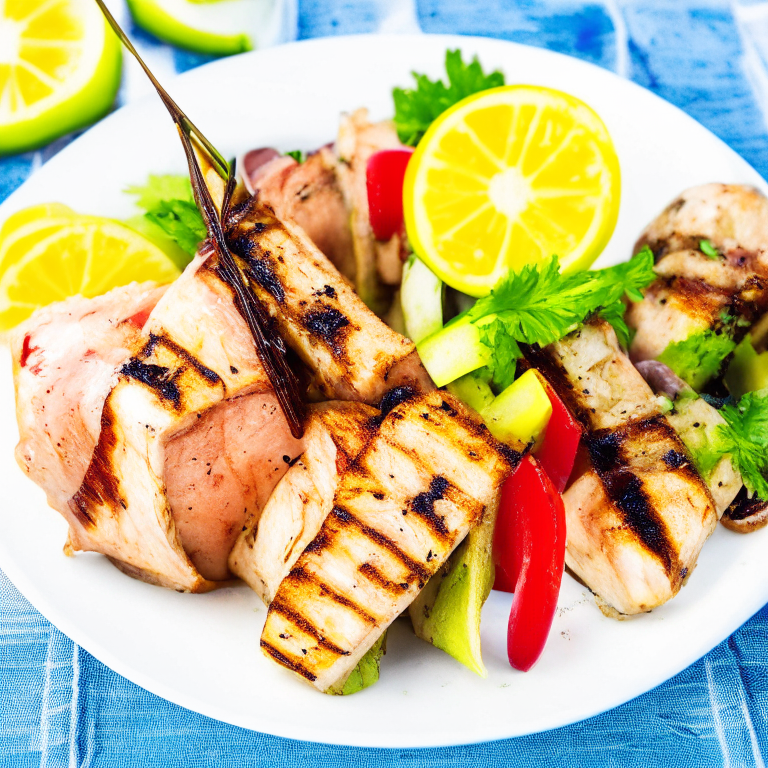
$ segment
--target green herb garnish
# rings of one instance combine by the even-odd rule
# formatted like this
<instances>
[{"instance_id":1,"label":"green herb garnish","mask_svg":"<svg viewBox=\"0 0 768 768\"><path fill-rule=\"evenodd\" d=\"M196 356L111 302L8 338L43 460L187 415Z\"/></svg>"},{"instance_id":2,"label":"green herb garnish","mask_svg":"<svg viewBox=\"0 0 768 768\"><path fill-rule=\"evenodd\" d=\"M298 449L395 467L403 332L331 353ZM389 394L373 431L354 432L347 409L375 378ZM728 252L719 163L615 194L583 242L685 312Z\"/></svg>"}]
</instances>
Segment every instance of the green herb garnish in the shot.
<instances>
[{"instance_id":1,"label":"green herb garnish","mask_svg":"<svg viewBox=\"0 0 768 768\"><path fill-rule=\"evenodd\" d=\"M711 259L716 260L720 258L720 253L711 241L706 239L704 239L699 242L699 250L706 256Z\"/></svg>"},{"instance_id":2,"label":"green herb garnish","mask_svg":"<svg viewBox=\"0 0 768 768\"><path fill-rule=\"evenodd\" d=\"M486 75L476 57L469 63L464 64L460 50L448 51L446 53L445 66L449 85L440 80L431 80L428 76L412 72L417 84L415 89L394 88L393 93L395 108L394 120L400 140L406 145L415 146L433 121L449 108L470 95L492 88L504 85L504 75L498 70Z\"/></svg>"},{"instance_id":3,"label":"green herb garnish","mask_svg":"<svg viewBox=\"0 0 768 768\"><path fill-rule=\"evenodd\" d=\"M568 275L561 274L556 256L538 265L528 265L518 272L510 272L502 278L488 296L480 299L465 315L474 323L492 316L498 324L494 333L494 343L498 343L499 328L503 327L505 334L518 343L546 345L560 339L591 315L597 313L611 323L622 343L627 343L629 332L624 320L624 295L633 301L642 300L642 292L656 277L653 270L654 258L649 248L645 247L628 262L602 270L576 272Z\"/></svg>"},{"instance_id":4,"label":"green herb garnish","mask_svg":"<svg viewBox=\"0 0 768 768\"><path fill-rule=\"evenodd\" d=\"M760 499L768 500L768 389L747 393L735 404L726 404L719 412L727 423L717 425L707 437L706 443L699 449L693 452L694 463L702 474L707 478L723 456L728 455L736 468L741 474L744 484L751 493L756 493Z\"/></svg>"},{"instance_id":5,"label":"green herb garnish","mask_svg":"<svg viewBox=\"0 0 768 768\"><path fill-rule=\"evenodd\" d=\"M496 392L501 392L514 382L517 360L523 357L522 352L504 318L496 315L490 322L479 327L480 342L487 347L490 353L487 366L491 374L491 382Z\"/></svg>"},{"instance_id":6,"label":"green herb garnish","mask_svg":"<svg viewBox=\"0 0 768 768\"><path fill-rule=\"evenodd\" d=\"M149 175L146 185L126 188L126 192L138 196L137 206L145 210L144 218L161 229L164 233L184 251L191 256L195 255L199 243L207 237L206 226L195 202L189 178L185 176L161 175Z\"/></svg>"},{"instance_id":7,"label":"green herb garnish","mask_svg":"<svg viewBox=\"0 0 768 768\"><path fill-rule=\"evenodd\" d=\"M301 164L305 161L306 157L305 153L301 150L293 150L285 153L285 155L290 157L294 159L297 163Z\"/></svg>"},{"instance_id":8,"label":"green herb garnish","mask_svg":"<svg viewBox=\"0 0 768 768\"><path fill-rule=\"evenodd\" d=\"M684 340L670 343L658 357L658 360L666 365L696 390L700 390L709 380L719 372L723 362L736 348L736 344L727 331L716 332L710 328L694 333Z\"/></svg>"}]
</instances>

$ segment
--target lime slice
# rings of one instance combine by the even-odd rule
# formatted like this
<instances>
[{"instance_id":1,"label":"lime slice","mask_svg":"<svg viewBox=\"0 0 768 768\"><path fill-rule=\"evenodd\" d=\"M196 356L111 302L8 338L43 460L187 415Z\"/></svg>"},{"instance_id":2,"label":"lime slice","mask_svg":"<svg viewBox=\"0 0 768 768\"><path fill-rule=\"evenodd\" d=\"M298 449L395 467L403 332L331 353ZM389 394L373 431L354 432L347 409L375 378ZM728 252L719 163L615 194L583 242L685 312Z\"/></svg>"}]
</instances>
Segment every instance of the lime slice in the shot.
<instances>
[{"instance_id":1,"label":"lime slice","mask_svg":"<svg viewBox=\"0 0 768 768\"><path fill-rule=\"evenodd\" d=\"M120 44L93 0L5 0L0 5L0 155L25 151L45 144L60 136L87 125L104 115L113 103L120 82L121 62Z\"/></svg>"},{"instance_id":2,"label":"lime slice","mask_svg":"<svg viewBox=\"0 0 768 768\"><path fill-rule=\"evenodd\" d=\"M536 263L556 253L564 270L586 269L606 246L617 221L620 193L619 163L609 133L598 116L585 103L565 93L535 86L506 86L470 96L442 114L428 129L409 163L404 183L404 212L407 234L416 253L448 285L474 296L486 295L508 269L518 270L527 263Z\"/></svg>"},{"instance_id":3,"label":"lime slice","mask_svg":"<svg viewBox=\"0 0 768 768\"><path fill-rule=\"evenodd\" d=\"M128 227L109 219L74 215L59 220L45 231L42 226L44 219L40 220L42 235L36 240L29 234L31 245L21 257L6 265L0 276L0 330L7 330L27 318L35 309L74 295L92 297L132 282L154 281L167 284L179 276L179 271L162 250ZM0 240L0 249L6 248L6 240ZM17 235L23 227L10 235Z\"/></svg>"},{"instance_id":4,"label":"lime slice","mask_svg":"<svg viewBox=\"0 0 768 768\"><path fill-rule=\"evenodd\" d=\"M255 33L268 22L265 14L271 12L273 3L269 0L219 0L215 2L196 0L128 0L128 6L136 22L146 30L169 43L198 52L216 55L229 55L251 50L255 47Z\"/></svg>"}]
</instances>

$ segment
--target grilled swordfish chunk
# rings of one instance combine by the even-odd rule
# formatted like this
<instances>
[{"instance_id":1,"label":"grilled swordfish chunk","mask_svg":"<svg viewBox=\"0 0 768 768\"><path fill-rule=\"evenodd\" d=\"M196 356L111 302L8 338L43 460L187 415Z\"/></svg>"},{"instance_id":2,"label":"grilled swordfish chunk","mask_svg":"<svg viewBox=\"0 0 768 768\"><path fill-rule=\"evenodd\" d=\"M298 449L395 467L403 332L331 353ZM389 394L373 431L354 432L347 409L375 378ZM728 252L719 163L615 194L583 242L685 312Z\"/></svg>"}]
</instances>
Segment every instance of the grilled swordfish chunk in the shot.
<instances>
[{"instance_id":1,"label":"grilled swordfish chunk","mask_svg":"<svg viewBox=\"0 0 768 768\"><path fill-rule=\"evenodd\" d=\"M298 558L317 533L331 509L340 476L354 461L371 435L379 410L362 403L344 402L331 402L311 406L305 427L304 451L278 483L260 516L254 515L247 520L229 557L230 570L251 586L268 606L280 583L288 574Z\"/></svg>"},{"instance_id":2,"label":"grilled swordfish chunk","mask_svg":"<svg viewBox=\"0 0 768 768\"><path fill-rule=\"evenodd\" d=\"M279 220L270 207L253 198L235 212L229 224L228 233L229 242L249 279L251 288L274 319L282 337L304 362L313 376L315 384L325 398L378 403L387 391L398 386L410 386L420 391L430 390L433 385L416 352L415 345L379 320L299 227L289 222Z\"/></svg>"},{"instance_id":3,"label":"grilled swordfish chunk","mask_svg":"<svg viewBox=\"0 0 768 768\"><path fill-rule=\"evenodd\" d=\"M332 148L326 146L309 155L302 164L289 156L284 156L271 149L253 150L245 155L241 167L246 187L251 194L257 194L260 201L272 207L279 219L291 221L301 227L316 246L353 285L355 280L355 256L350 223L350 216L337 174L338 159Z\"/></svg>"},{"instance_id":4,"label":"grilled swordfish chunk","mask_svg":"<svg viewBox=\"0 0 768 768\"><path fill-rule=\"evenodd\" d=\"M738 343L751 324L768 309L768 200L754 188L737 185L708 184L687 190L648 226L637 243L636 251L647 244L655 254L657 279L648 289L643 301L631 304L627 312L627 322L636 332L630 347L630 356L635 361L657 359L672 342L681 342L697 332L710 331L726 334ZM707 241L717 252L705 245L702 252L702 241Z\"/></svg>"},{"instance_id":5,"label":"grilled swordfish chunk","mask_svg":"<svg viewBox=\"0 0 768 768\"><path fill-rule=\"evenodd\" d=\"M566 565L598 596L598 605L609 615L646 612L673 598L695 565L701 547L716 525L717 517L711 493L690 460L687 449L660 409L647 384L620 349L613 329L605 321L594 321L542 350L530 350L530 359L542 372L585 428L586 468L564 493L567 532Z\"/></svg>"},{"instance_id":6,"label":"grilled swordfish chunk","mask_svg":"<svg viewBox=\"0 0 768 768\"><path fill-rule=\"evenodd\" d=\"M142 328L149 314L166 290L152 283L134 283L92 299L74 297L39 310L12 334L11 346L20 440L16 448L16 459L23 471L46 492L50 506L64 513L69 501L81 485L100 434L104 401L117 380L119 368L128 361L141 340Z\"/></svg>"},{"instance_id":7,"label":"grilled swordfish chunk","mask_svg":"<svg viewBox=\"0 0 768 768\"><path fill-rule=\"evenodd\" d=\"M377 241L370 225L366 179L368 159L377 151L402 147L391 121L371 123L366 109L342 116L337 142L313 152L302 164L271 149L254 150L244 156L241 165L246 186L263 203L271 206L279 219L299 225L314 243L352 284L365 303L380 315L386 310L392 296L391 286L400 284L406 245L400 234L396 233L388 241Z\"/></svg>"},{"instance_id":8,"label":"grilled swordfish chunk","mask_svg":"<svg viewBox=\"0 0 768 768\"><path fill-rule=\"evenodd\" d=\"M479 420L456 399L439 390L404 401L381 418L381 424L353 464L340 475L330 513L273 595L260 643L265 654L323 691L337 690L387 627L409 604L492 503L501 484L519 462L521 452L497 442Z\"/></svg>"},{"instance_id":9,"label":"grilled swordfish chunk","mask_svg":"<svg viewBox=\"0 0 768 768\"><path fill-rule=\"evenodd\" d=\"M101 552L127 573L150 582L180 590L199 591L211 588L215 581L230 578L226 559L248 512L261 507L288 466L283 457L299 456L303 444L291 436L272 387L257 357L247 327L236 309L231 291L204 257L198 257L149 312L114 309L114 315L142 318L131 339L131 351L110 359L97 347L77 357L77 349L92 342L93 307L123 299L119 291L94 300L71 300L86 311L80 327L45 325L45 319L56 307L33 316L14 345L14 358L22 369L17 376L17 400L22 439L17 452L33 477L47 490L52 504L70 523L70 549ZM89 410L89 419L99 422L96 429L82 428L92 439L66 443L47 430L53 419L27 423L23 415L36 396L38 413L56 415L68 403L74 409L79 401L98 400ZM67 484L47 475L48 457L28 447L50 440L49 453L58 453L62 465L76 467ZM101 355L100 365L108 367L108 385L95 381L96 391L91 398L88 378ZM107 333L109 317L100 332Z\"/></svg>"}]
</instances>

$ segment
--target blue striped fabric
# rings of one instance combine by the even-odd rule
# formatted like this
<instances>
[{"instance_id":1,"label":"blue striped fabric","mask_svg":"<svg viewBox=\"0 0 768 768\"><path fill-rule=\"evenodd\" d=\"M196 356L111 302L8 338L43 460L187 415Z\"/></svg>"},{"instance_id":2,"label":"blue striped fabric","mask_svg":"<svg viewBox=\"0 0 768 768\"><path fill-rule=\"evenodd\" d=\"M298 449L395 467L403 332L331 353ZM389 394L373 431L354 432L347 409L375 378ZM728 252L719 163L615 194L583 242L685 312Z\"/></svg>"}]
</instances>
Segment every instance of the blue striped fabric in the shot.
<instances>
[{"instance_id":1,"label":"blue striped fabric","mask_svg":"<svg viewBox=\"0 0 768 768\"><path fill-rule=\"evenodd\" d=\"M513 765L518 766L763 766L768 747L768 607L707 656L660 687L608 713L576 725L528 737L458 748L390 751L340 748L291 741L227 726L168 703L120 677L77 646L38 614L0 571L0 767L192 766L385 766ZM716 133L764 175L768 175L768 2L745 0L449 0L299 0L298 34L302 38L387 30L462 33L501 37L570 54L625 75L679 106ZM0 160L0 202L70 139L63 139L42 151ZM206 62L206 58L171 49L134 28L131 33L152 65L183 71ZM134 96L123 89L122 102Z\"/></svg>"}]
</instances>

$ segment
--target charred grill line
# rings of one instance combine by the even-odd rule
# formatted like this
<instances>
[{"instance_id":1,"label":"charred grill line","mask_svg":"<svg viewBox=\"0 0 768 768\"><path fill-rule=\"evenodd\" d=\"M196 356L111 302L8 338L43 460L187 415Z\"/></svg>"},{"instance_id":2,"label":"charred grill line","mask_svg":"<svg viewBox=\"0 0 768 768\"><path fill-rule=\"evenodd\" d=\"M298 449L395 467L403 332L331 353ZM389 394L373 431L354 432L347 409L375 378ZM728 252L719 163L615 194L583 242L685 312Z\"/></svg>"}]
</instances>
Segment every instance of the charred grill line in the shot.
<instances>
[{"instance_id":1,"label":"charred grill line","mask_svg":"<svg viewBox=\"0 0 768 768\"><path fill-rule=\"evenodd\" d=\"M270 256L261 249L259 245L243 234L229 239L229 244L233 253L241 258L246 264L245 272L251 280L273 296L279 303L283 303L285 299L285 290L270 262ZM267 227L262 224L259 232L263 232Z\"/></svg>"},{"instance_id":2,"label":"charred grill line","mask_svg":"<svg viewBox=\"0 0 768 768\"><path fill-rule=\"evenodd\" d=\"M150 333L149 340L140 352L126 363L120 370L120 374L140 382L150 388L163 400L171 402L177 411L181 406L182 393L176 382L186 369L183 365L174 369L156 364L143 362L152 355L158 346L166 348L184 363L194 370L211 385L224 384L219 375L199 362L193 355L166 337Z\"/></svg>"},{"instance_id":3,"label":"charred grill line","mask_svg":"<svg viewBox=\"0 0 768 768\"><path fill-rule=\"evenodd\" d=\"M140 382L154 391L161 399L170 401L177 410L181 407L181 393L175 381L182 372L181 368L172 372L169 368L159 365L145 363L135 358L133 358L120 369L120 374Z\"/></svg>"},{"instance_id":4,"label":"charred grill line","mask_svg":"<svg viewBox=\"0 0 768 768\"><path fill-rule=\"evenodd\" d=\"M150 333L150 337L148 342L140 354L143 358L149 357L154 351L157 346L163 346L177 356L182 359L192 367L205 379L212 384L223 384L221 377L215 372L204 365L193 355L188 351L166 336Z\"/></svg>"},{"instance_id":5,"label":"charred grill line","mask_svg":"<svg viewBox=\"0 0 768 768\"><path fill-rule=\"evenodd\" d=\"M433 533L443 539L449 536L449 532L442 518L437 515L434 510L435 501L445 498L445 493L450 483L443 477L438 475L432 478L428 491L419 494L413 498L409 505L412 511L419 515L428 525L432 529Z\"/></svg>"},{"instance_id":6,"label":"charred grill line","mask_svg":"<svg viewBox=\"0 0 768 768\"><path fill-rule=\"evenodd\" d=\"M287 619L301 630L315 639L319 646L339 656L347 656L351 653L342 649L324 637L316 627L303 616L295 611L282 600L278 598L270 604L270 609Z\"/></svg>"},{"instance_id":7,"label":"charred grill line","mask_svg":"<svg viewBox=\"0 0 768 768\"><path fill-rule=\"evenodd\" d=\"M119 507L125 508L125 502L120 495L120 484L113 467L112 455L117 442L115 431L115 420L108 397L102 412L100 436L81 486L72 498L70 507L83 526L87 528L95 526L96 522L90 510L95 506L103 505L115 509Z\"/></svg>"},{"instance_id":8,"label":"charred grill line","mask_svg":"<svg viewBox=\"0 0 768 768\"><path fill-rule=\"evenodd\" d=\"M396 407L417 395L414 388L406 385L394 388L388 391L382 398L379 405L380 414L379 418L379 423Z\"/></svg>"},{"instance_id":9,"label":"charred grill line","mask_svg":"<svg viewBox=\"0 0 768 768\"><path fill-rule=\"evenodd\" d=\"M300 584L314 584L319 590L321 595L329 598L353 612L366 622L375 625L377 620L369 613L355 602L340 594L330 586L323 581L315 574L307 570L301 566L298 566L291 571L286 579L291 580Z\"/></svg>"},{"instance_id":10,"label":"charred grill line","mask_svg":"<svg viewBox=\"0 0 768 768\"><path fill-rule=\"evenodd\" d=\"M321 339L332 351L336 357L341 357L345 354L342 343L346 333L345 329L350 325L349 319L337 309L320 303L317 308L310 310L301 319L302 324L312 335Z\"/></svg>"},{"instance_id":11,"label":"charred grill line","mask_svg":"<svg viewBox=\"0 0 768 768\"><path fill-rule=\"evenodd\" d=\"M398 595L407 590L409 586L408 582L395 583L388 579L377 569L370 563L366 562L359 566L358 571L375 584L390 592Z\"/></svg>"},{"instance_id":12,"label":"charred grill line","mask_svg":"<svg viewBox=\"0 0 768 768\"><path fill-rule=\"evenodd\" d=\"M616 430L601 430L584 436L584 441L594 468L601 480L611 501L621 514L624 521L646 550L659 559L668 574L672 575L678 564L678 555L669 533L667 526L645 491L642 481L631 469L632 456L627 454L625 447L630 442L633 435L662 432L667 436L672 430L666 423L663 416L656 416L649 419L636 421ZM686 472L687 457L683 455L684 460L668 470Z\"/></svg>"},{"instance_id":13,"label":"charred grill line","mask_svg":"<svg viewBox=\"0 0 768 768\"><path fill-rule=\"evenodd\" d=\"M387 550L405 566L410 574L410 578L415 578L424 583L431 574L420 564L413 560L398 547L396 543L378 531L366 525L345 509L337 505L332 510L330 514L344 526L353 525L364 535L382 548Z\"/></svg>"},{"instance_id":14,"label":"charred grill line","mask_svg":"<svg viewBox=\"0 0 768 768\"><path fill-rule=\"evenodd\" d=\"M262 638L260 641L261 648L278 663L297 673L311 682L314 682L317 678L311 671L298 662L294 661L283 654Z\"/></svg>"}]
</instances>

